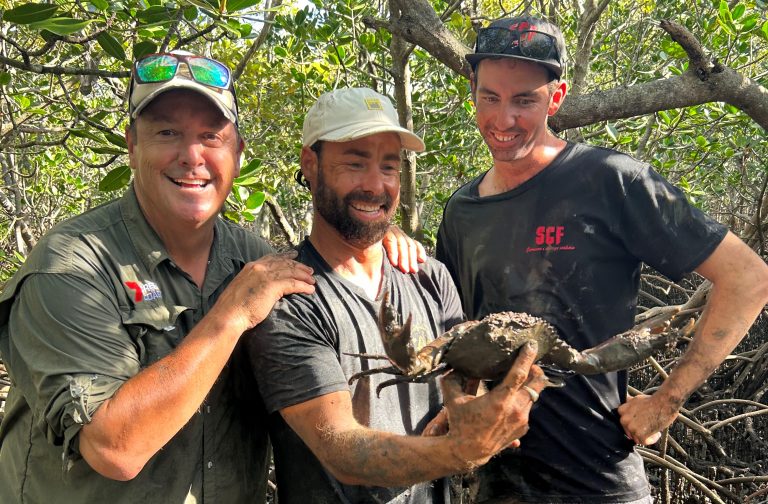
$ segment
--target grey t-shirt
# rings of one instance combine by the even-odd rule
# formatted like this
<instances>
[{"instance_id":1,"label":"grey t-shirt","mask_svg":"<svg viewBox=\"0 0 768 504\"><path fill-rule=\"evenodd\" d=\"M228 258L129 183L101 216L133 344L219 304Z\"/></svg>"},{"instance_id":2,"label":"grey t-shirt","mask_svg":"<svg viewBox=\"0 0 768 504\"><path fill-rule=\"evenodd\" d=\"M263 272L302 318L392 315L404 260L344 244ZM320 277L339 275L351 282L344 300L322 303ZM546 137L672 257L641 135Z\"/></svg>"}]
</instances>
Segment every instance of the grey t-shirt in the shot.
<instances>
[{"instance_id":1,"label":"grey t-shirt","mask_svg":"<svg viewBox=\"0 0 768 504\"><path fill-rule=\"evenodd\" d=\"M314 295L291 295L278 302L269 317L247 336L247 345L260 390L270 415L270 434L274 445L279 498L282 504L313 502L372 503L376 502L421 504L446 501L443 482L424 483L408 488L386 488L343 485L330 476L295 433L286 425L279 413L281 409L333 392L350 390L354 414L359 423L379 430L401 434L418 434L439 409L442 401L435 381L422 384L400 384L383 389L379 398L375 393L376 385L393 377L384 373L363 378L349 387L347 378L361 370L388 365L386 361L366 360L347 353L385 354L377 326L378 311L385 291L402 317L400 324L412 313L412 339L417 349L463 319L459 299L451 278L443 265L431 259L421 266L418 274L403 274L384 261L382 285L377 300L370 300L361 289L334 272L307 240L299 248L298 260L314 268L317 283Z\"/></svg>"}]
</instances>

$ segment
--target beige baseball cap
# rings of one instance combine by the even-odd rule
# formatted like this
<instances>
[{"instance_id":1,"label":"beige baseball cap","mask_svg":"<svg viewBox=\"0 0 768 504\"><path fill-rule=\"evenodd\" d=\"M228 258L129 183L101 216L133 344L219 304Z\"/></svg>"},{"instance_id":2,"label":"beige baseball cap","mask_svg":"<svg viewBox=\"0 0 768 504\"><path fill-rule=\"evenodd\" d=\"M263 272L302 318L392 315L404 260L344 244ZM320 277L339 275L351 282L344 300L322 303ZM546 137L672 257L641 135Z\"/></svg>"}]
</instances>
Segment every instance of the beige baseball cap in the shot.
<instances>
[{"instance_id":1,"label":"beige baseball cap","mask_svg":"<svg viewBox=\"0 0 768 504\"><path fill-rule=\"evenodd\" d=\"M238 116L237 101L234 92L234 86L231 82L227 89L220 88L206 85L195 80L187 63L182 60L178 64L178 68L173 78L167 81L156 83L140 83L134 77L129 96L129 107L131 119L135 119L148 104L161 94L172 89L189 89L198 92L206 97L219 108L224 116L233 123L237 124ZM199 65L210 65L221 71L225 71L231 74L230 70L222 63L209 58L200 57L188 51L180 50L174 50L167 54L194 58ZM153 55L149 57L162 57L162 55Z\"/></svg>"},{"instance_id":2,"label":"beige baseball cap","mask_svg":"<svg viewBox=\"0 0 768 504\"><path fill-rule=\"evenodd\" d=\"M320 96L317 101L309 110L305 117L303 131L303 146L310 146L319 140L335 142L344 142L383 132L393 132L398 133L403 148L417 152L425 150L425 145L421 138L409 130L399 125L396 111L387 97L367 88L340 88Z\"/></svg>"}]
</instances>

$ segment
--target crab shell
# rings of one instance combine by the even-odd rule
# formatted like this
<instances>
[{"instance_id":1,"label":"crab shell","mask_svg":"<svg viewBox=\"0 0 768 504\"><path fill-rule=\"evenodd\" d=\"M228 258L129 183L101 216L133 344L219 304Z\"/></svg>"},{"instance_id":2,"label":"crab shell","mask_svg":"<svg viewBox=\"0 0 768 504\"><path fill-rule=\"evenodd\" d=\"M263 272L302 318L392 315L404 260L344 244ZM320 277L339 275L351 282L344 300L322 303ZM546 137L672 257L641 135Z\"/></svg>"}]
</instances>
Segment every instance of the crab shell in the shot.
<instances>
[{"instance_id":1,"label":"crab shell","mask_svg":"<svg viewBox=\"0 0 768 504\"><path fill-rule=\"evenodd\" d=\"M547 354L558 343L562 343L555 328L543 319L525 313L509 312L490 314L480 321L465 322L454 327L445 336L452 338L442 358L443 362L465 377L492 380L503 378L512 365L521 347L530 340L535 340L538 344L537 361Z\"/></svg>"}]
</instances>

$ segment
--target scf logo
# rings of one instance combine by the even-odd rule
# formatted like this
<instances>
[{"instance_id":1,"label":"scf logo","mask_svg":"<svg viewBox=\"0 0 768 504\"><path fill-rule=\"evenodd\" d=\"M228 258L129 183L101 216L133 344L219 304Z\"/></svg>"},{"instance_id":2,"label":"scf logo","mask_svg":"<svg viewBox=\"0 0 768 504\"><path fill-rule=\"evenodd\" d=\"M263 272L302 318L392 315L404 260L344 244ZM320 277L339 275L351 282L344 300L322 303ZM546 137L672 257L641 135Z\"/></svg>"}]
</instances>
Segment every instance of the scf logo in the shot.
<instances>
[{"instance_id":1,"label":"scf logo","mask_svg":"<svg viewBox=\"0 0 768 504\"><path fill-rule=\"evenodd\" d=\"M535 243L538 245L559 245L564 235L564 226L539 226L536 230L536 234Z\"/></svg>"}]
</instances>

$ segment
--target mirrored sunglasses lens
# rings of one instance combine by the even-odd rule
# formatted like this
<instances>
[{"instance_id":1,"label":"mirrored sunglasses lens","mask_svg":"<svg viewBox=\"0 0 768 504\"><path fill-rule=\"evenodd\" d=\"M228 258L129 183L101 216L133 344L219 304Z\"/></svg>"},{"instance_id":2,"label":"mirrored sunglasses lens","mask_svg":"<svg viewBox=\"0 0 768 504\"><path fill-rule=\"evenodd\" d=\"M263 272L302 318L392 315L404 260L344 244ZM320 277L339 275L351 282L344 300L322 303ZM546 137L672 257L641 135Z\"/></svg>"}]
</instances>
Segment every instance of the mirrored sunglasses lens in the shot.
<instances>
[{"instance_id":1,"label":"mirrored sunglasses lens","mask_svg":"<svg viewBox=\"0 0 768 504\"><path fill-rule=\"evenodd\" d=\"M176 72L178 65L178 61L175 57L166 55L155 55L144 58L136 64L136 73L139 81L145 83L161 82L169 80L173 78Z\"/></svg>"},{"instance_id":2,"label":"mirrored sunglasses lens","mask_svg":"<svg viewBox=\"0 0 768 504\"><path fill-rule=\"evenodd\" d=\"M547 59L550 55L551 50L553 46L553 39L545 34L537 32L525 32L520 35L520 41L519 45L521 54L524 56L537 59Z\"/></svg>"},{"instance_id":3,"label":"mirrored sunglasses lens","mask_svg":"<svg viewBox=\"0 0 768 504\"><path fill-rule=\"evenodd\" d=\"M515 33L505 28L487 28L479 32L477 43L477 53L504 53L507 48L509 47Z\"/></svg>"},{"instance_id":4,"label":"mirrored sunglasses lens","mask_svg":"<svg viewBox=\"0 0 768 504\"><path fill-rule=\"evenodd\" d=\"M214 60L206 58L190 58L187 62L194 79L199 82L213 87L226 88L229 83L230 74L226 66Z\"/></svg>"}]
</instances>

